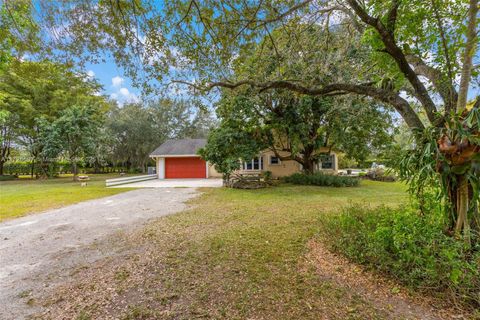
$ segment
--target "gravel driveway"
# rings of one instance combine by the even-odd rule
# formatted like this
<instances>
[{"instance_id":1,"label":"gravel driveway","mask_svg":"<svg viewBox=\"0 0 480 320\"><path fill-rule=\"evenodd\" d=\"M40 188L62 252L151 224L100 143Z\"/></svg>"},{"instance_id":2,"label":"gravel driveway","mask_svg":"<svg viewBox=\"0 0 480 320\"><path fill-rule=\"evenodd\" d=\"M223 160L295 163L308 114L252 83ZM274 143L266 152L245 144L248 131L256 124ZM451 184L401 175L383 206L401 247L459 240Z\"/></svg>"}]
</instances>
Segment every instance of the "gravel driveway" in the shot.
<instances>
[{"instance_id":1,"label":"gravel driveway","mask_svg":"<svg viewBox=\"0 0 480 320\"><path fill-rule=\"evenodd\" d=\"M113 254L110 248L103 245L108 239L112 240L117 235L141 226L149 219L166 215L181 211L187 207L183 202L199 194L192 188L165 188L163 189L142 189L80 203L66 207L5 222L0 224L0 319L21 319L38 311L40 306L36 305L34 297L39 294L47 287L52 287L66 280L74 269L86 265L100 258Z\"/></svg>"}]
</instances>

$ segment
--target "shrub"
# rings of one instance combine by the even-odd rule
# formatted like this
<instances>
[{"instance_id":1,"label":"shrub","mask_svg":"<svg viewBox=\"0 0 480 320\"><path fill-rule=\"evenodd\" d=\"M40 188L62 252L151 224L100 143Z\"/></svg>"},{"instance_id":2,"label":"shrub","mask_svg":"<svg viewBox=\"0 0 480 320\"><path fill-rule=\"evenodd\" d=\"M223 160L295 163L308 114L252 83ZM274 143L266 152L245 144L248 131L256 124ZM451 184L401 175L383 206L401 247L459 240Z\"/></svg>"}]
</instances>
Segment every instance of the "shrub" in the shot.
<instances>
[{"instance_id":1,"label":"shrub","mask_svg":"<svg viewBox=\"0 0 480 320\"><path fill-rule=\"evenodd\" d=\"M267 183L270 183L272 179L272 172L270 171L264 171L262 172L262 176L263 180Z\"/></svg>"},{"instance_id":2,"label":"shrub","mask_svg":"<svg viewBox=\"0 0 480 320\"><path fill-rule=\"evenodd\" d=\"M31 173L31 163L29 162L8 162L4 164L4 174L17 175L27 175Z\"/></svg>"},{"instance_id":3,"label":"shrub","mask_svg":"<svg viewBox=\"0 0 480 320\"><path fill-rule=\"evenodd\" d=\"M428 215L420 216L414 209L403 209L379 208L373 209L353 207L348 207L342 214L325 218L323 228L325 240L332 250L342 254L354 261L366 265L393 277L405 285L412 288L441 294L455 300L478 307L480 303L480 244L473 248L466 247L465 243L447 235L443 231L444 221L442 214L439 210Z\"/></svg>"},{"instance_id":4,"label":"shrub","mask_svg":"<svg viewBox=\"0 0 480 320\"><path fill-rule=\"evenodd\" d=\"M295 174L285 177L283 181L290 183L302 185L314 185L318 186L341 187L350 187L359 185L359 179L354 177L350 177L330 175L325 174L321 173L315 173L310 175L302 173L295 173Z\"/></svg>"},{"instance_id":5,"label":"shrub","mask_svg":"<svg viewBox=\"0 0 480 320\"><path fill-rule=\"evenodd\" d=\"M5 163L4 168L4 175L30 175L32 168L32 162L19 162L9 162ZM45 173L50 177L58 176L59 174L72 173L72 166L70 162L62 160L49 163ZM96 173L96 171L105 172L115 172L126 171L126 167L110 165L98 168L90 167L83 161L78 164L78 168L80 172L92 173ZM34 164L34 169L33 173L40 175L44 172L39 163ZM132 168L129 172L136 173L140 173L141 169L136 168Z\"/></svg>"},{"instance_id":6,"label":"shrub","mask_svg":"<svg viewBox=\"0 0 480 320\"><path fill-rule=\"evenodd\" d=\"M18 176L12 175L0 175L0 181L5 181L14 180L18 178Z\"/></svg>"}]
</instances>

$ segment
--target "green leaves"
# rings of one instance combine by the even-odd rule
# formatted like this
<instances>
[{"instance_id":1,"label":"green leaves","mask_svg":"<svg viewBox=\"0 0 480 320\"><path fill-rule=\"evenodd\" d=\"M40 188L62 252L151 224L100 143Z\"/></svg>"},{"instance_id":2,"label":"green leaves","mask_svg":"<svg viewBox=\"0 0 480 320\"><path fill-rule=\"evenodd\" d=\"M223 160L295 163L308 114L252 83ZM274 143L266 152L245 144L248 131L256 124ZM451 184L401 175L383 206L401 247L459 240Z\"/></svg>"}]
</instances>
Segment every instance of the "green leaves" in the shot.
<instances>
[{"instance_id":1,"label":"green leaves","mask_svg":"<svg viewBox=\"0 0 480 320\"><path fill-rule=\"evenodd\" d=\"M214 165L216 170L221 173L227 178L234 171L240 168L240 161L254 158L265 146L255 137L253 133L243 130L237 126L234 126L231 122L227 125L222 123L219 128L214 129L210 132L206 146L199 151L201 157Z\"/></svg>"},{"instance_id":2,"label":"green leaves","mask_svg":"<svg viewBox=\"0 0 480 320\"><path fill-rule=\"evenodd\" d=\"M98 135L101 123L98 118L99 111L98 106L92 105L74 105L62 111L59 117L49 124L45 119L41 119L39 125L41 134L39 139L43 146L42 151L42 155L47 158L56 158L62 152L66 153L72 162L77 162L83 157L92 152L95 146L95 140Z\"/></svg>"},{"instance_id":3,"label":"green leaves","mask_svg":"<svg viewBox=\"0 0 480 320\"><path fill-rule=\"evenodd\" d=\"M473 129L474 128L480 129L480 109L473 107L472 108L468 113L465 119L465 123L468 127ZM475 98L478 99L480 99L480 97Z\"/></svg>"}]
</instances>

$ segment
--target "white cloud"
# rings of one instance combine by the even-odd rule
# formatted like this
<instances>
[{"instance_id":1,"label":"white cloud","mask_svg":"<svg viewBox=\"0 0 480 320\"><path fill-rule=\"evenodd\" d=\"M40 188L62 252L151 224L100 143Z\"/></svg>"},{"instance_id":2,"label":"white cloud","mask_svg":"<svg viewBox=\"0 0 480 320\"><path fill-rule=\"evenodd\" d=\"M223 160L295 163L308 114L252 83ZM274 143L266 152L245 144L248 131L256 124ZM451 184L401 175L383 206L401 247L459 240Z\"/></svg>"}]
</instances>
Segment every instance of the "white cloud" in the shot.
<instances>
[{"instance_id":1,"label":"white cloud","mask_svg":"<svg viewBox=\"0 0 480 320\"><path fill-rule=\"evenodd\" d=\"M126 88L122 87L119 91L120 94L126 97L128 97L130 94L129 90Z\"/></svg>"},{"instance_id":2,"label":"white cloud","mask_svg":"<svg viewBox=\"0 0 480 320\"><path fill-rule=\"evenodd\" d=\"M133 102L135 103L140 101L140 100L137 96L137 95L133 93L129 93L125 100L127 102Z\"/></svg>"},{"instance_id":3,"label":"white cloud","mask_svg":"<svg viewBox=\"0 0 480 320\"><path fill-rule=\"evenodd\" d=\"M113 78L112 79L112 86L116 87L120 87L123 84L124 80L122 77L117 76Z\"/></svg>"},{"instance_id":4,"label":"white cloud","mask_svg":"<svg viewBox=\"0 0 480 320\"><path fill-rule=\"evenodd\" d=\"M88 70L86 73L86 80L93 80L95 76L95 72L92 70Z\"/></svg>"},{"instance_id":5,"label":"white cloud","mask_svg":"<svg viewBox=\"0 0 480 320\"><path fill-rule=\"evenodd\" d=\"M131 92L128 88L123 86L124 82L125 84L125 79L119 76L116 76L112 78L112 87L114 88L110 94L110 98L115 100L121 105L132 102L135 103L140 101L139 97L135 93Z\"/></svg>"},{"instance_id":6,"label":"white cloud","mask_svg":"<svg viewBox=\"0 0 480 320\"><path fill-rule=\"evenodd\" d=\"M140 100L138 96L134 93L130 92L128 88L122 87L115 92L110 94L110 98L116 100L121 106L125 103L135 102L139 102Z\"/></svg>"}]
</instances>

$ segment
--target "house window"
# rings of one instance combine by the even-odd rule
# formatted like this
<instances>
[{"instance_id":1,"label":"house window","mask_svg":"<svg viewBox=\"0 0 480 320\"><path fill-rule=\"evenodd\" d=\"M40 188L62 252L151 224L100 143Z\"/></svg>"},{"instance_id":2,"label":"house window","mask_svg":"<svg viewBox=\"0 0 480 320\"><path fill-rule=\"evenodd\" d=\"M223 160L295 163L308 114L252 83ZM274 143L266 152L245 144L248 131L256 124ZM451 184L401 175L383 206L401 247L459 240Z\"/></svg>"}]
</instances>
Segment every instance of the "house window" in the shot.
<instances>
[{"instance_id":1,"label":"house window","mask_svg":"<svg viewBox=\"0 0 480 320\"><path fill-rule=\"evenodd\" d=\"M321 157L320 168L323 169L334 169L334 167L335 159L333 154L329 155L324 155Z\"/></svg>"},{"instance_id":2,"label":"house window","mask_svg":"<svg viewBox=\"0 0 480 320\"><path fill-rule=\"evenodd\" d=\"M263 170L263 161L262 157L257 157L249 161L247 161L243 163L243 170Z\"/></svg>"},{"instance_id":3,"label":"house window","mask_svg":"<svg viewBox=\"0 0 480 320\"><path fill-rule=\"evenodd\" d=\"M280 159L278 157L274 156L270 156L270 165L276 165L280 164Z\"/></svg>"}]
</instances>

